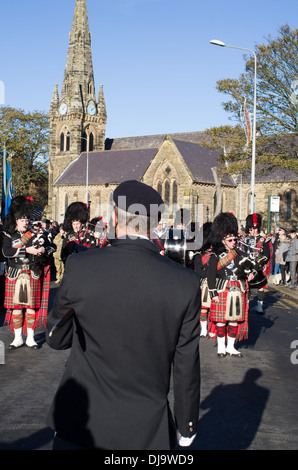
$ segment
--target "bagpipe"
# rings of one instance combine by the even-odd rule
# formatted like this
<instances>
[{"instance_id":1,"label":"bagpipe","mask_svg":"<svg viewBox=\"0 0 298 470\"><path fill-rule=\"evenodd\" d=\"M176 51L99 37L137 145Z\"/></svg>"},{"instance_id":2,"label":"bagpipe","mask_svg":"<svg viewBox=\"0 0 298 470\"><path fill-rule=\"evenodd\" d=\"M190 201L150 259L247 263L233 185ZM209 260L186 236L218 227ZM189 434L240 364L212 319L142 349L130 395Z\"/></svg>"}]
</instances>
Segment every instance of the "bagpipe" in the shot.
<instances>
[{"instance_id":1,"label":"bagpipe","mask_svg":"<svg viewBox=\"0 0 298 470\"><path fill-rule=\"evenodd\" d=\"M32 244L35 248L39 248L44 247L45 251L44 253L34 257L34 265L37 267L43 267L49 264L50 260L50 256L56 251L56 247L51 241L45 232L42 231L40 232L35 233L32 239Z\"/></svg>"},{"instance_id":2,"label":"bagpipe","mask_svg":"<svg viewBox=\"0 0 298 470\"><path fill-rule=\"evenodd\" d=\"M257 272L256 276L249 282L249 287L255 289L259 289L265 286L267 282L267 279L264 273L264 268L267 261L267 257L262 254L262 246L258 244L255 238L250 238L248 239L241 239L238 241L237 250L242 256L247 258L254 263L256 272ZM253 243L249 243L247 240L251 241Z\"/></svg>"}]
</instances>

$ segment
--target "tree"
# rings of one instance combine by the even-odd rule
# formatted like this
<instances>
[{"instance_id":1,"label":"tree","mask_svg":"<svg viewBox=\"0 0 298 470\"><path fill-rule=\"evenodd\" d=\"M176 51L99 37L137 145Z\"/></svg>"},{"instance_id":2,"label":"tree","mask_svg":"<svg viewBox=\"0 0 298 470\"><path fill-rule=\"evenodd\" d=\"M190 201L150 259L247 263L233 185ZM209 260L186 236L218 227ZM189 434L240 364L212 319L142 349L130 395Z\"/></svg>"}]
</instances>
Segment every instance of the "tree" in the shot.
<instances>
[{"instance_id":1,"label":"tree","mask_svg":"<svg viewBox=\"0 0 298 470\"><path fill-rule=\"evenodd\" d=\"M256 121L257 131L256 164L265 171L277 166L297 171L298 167L297 153L298 131L297 113L298 109L298 29L292 31L287 24L279 29L279 37L275 38L268 36L266 45L256 45L257 67L257 116ZM207 133L212 136L213 146L220 150L221 157L228 165L225 170L237 173L239 169L244 170L250 166L251 156L251 143L247 143L244 131L239 124L234 129L230 126L210 129ZM217 90L232 98L223 104L224 108L238 124L241 120L241 111L245 98L252 111L254 99L254 57L245 55L246 61L245 71L238 80L234 79L225 79L217 82Z\"/></svg>"},{"instance_id":2,"label":"tree","mask_svg":"<svg viewBox=\"0 0 298 470\"><path fill-rule=\"evenodd\" d=\"M48 161L49 137L49 121L47 115L37 111L26 113L20 109L15 109L8 106L0 108L0 141L1 151L5 146L7 155L11 162L12 176L14 192L14 196L19 195L25 195L33 197L36 207L43 207L47 202L47 193L48 177L47 173Z\"/></svg>"},{"instance_id":3,"label":"tree","mask_svg":"<svg viewBox=\"0 0 298 470\"><path fill-rule=\"evenodd\" d=\"M295 91L297 87L298 73L298 29L291 31L288 25L279 28L279 38L273 39L270 35L266 38L268 45L256 45L257 67L257 126L262 135L270 135L284 132L298 134L298 123L297 119L298 101ZM253 107L254 85L254 58L246 56L246 72L240 76L240 80L228 79L217 81L217 91L231 96L232 100L223 104L224 109L232 113L239 123L241 105L246 97L248 103Z\"/></svg>"}]
</instances>

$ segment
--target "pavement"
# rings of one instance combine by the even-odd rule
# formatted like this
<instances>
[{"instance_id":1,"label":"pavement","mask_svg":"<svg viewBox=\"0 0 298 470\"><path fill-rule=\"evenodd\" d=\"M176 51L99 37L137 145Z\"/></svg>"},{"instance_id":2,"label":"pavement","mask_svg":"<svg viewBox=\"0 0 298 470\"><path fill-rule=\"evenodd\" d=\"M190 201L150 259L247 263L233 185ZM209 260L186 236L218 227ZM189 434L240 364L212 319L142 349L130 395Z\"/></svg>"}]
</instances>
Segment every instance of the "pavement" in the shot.
<instances>
[{"instance_id":1,"label":"pavement","mask_svg":"<svg viewBox=\"0 0 298 470\"><path fill-rule=\"evenodd\" d=\"M248 339L241 342L238 348L243 354L243 358L217 358L216 347L212 340L203 338L200 343L201 357L201 410L197 437L189 450L225 450L240 449L253 450L298 450L298 413L297 409L298 367L289 360L291 352L290 346L293 341L298 339L298 289L275 286L270 279L265 298L265 315L259 315L255 312L256 298L252 295L249 319L249 332ZM7 347L12 339L12 334L2 326L4 318L2 314L0 318L0 339L5 345L5 363L0 366L0 450L48 450L52 449L53 431L46 425L46 416L68 360L69 351L54 351L46 343L44 329L40 329L35 333L40 350L34 351L24 347L8 352ZM50 301L50 309L58 286L51 282ZM171 386L169 397L170 406L173 407L173 395ZM119 422L119 433L122 426Z\"/></svg>"},{"instance_id":2,"label":"pavement","mask_svg":"<svg viewBox=\"0 0 298 470\"><path fill-rule=\"evenodd\" d=\"M287 286L280 286L275 284L274 281L274 276L270 276L269 279L268 283L268 287L274 291L278 292L280 294L285 297L287 297L295 301L296 299L297 303L297 307L298 305L298 287L294 288L293 289L288 287L289 283Z\"/></svg>"}]
</instances>

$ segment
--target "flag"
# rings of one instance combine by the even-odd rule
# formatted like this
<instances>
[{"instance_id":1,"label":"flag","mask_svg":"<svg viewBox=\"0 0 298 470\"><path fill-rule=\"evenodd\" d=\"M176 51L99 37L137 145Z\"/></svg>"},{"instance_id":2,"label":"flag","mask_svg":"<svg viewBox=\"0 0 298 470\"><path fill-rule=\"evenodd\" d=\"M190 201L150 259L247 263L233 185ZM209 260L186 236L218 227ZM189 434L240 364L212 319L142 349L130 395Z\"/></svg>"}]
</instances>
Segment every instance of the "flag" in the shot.
<instances>
[{"instance_id":1,"label":"flag","mask_svg":"<svg viewBox=\"0 0 298 470\"><path fill-rule=\"evenodd\" d=\"M7 214L13 198L13 187L12 183L11 166L10 161L7 162L6 182L6 191L5 210L5 217Z\"/></svg>"},{"instance_id":2,"label":"flag","mask_svg":"<svg viewBox=\"0 0 298 470\"><path fill-rule=\"evenodd\" d=\"M11 168L10 161L7 161L6 156L6 149L4 146L3 157L3 176L2 193L1 216L2 221L4 221L4 219L8 212L11 202L13 198L13 188L12 181Z\"/></svg>"}]
</instances>

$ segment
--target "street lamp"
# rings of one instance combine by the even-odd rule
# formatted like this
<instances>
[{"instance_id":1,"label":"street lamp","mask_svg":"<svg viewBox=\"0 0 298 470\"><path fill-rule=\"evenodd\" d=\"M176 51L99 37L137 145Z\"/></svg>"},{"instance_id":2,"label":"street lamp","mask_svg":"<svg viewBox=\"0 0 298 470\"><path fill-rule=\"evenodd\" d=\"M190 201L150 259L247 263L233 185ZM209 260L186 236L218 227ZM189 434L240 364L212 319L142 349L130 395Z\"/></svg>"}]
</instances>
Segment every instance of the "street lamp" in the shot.
<instances>
[{"instance_id":1,"label":"street lamp","mask_svg":"<svg viewBox=\"0 0 298 470\"><path fill-rule=\"evenodd\" d=\"M89 202L89 192L88 188L89 178L89 147L88 140L86 137L71 135L73 134L69 134L66 136L71 137L73 137L78 139L85 140L86 142L87 159L86 162L86 202L88 208Z\"/></svg>"},{"instance_id":2,"label":"street lamp","mask_svg":"<svg viewBox=\"0 0 298 470\"><path fill-rule=\"evenodd\" d=\"M252 155L251 179L251 184L250 207L250 213L254 213L254 202L255 180L255 170L256 148L256 96L257 74L257 58L255 53L253 50L246 48L228 45L218 40L211 40L210 43L221 47L227 47L232 48L249 51L253 54L254 58L254 113L253 132Z\"/></svg>"}]
</instances>

